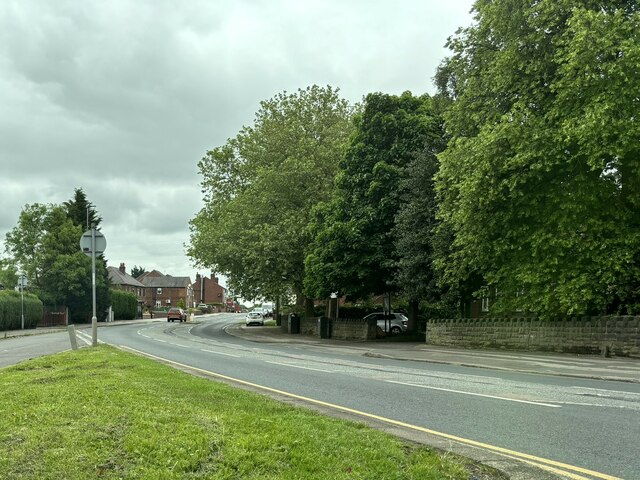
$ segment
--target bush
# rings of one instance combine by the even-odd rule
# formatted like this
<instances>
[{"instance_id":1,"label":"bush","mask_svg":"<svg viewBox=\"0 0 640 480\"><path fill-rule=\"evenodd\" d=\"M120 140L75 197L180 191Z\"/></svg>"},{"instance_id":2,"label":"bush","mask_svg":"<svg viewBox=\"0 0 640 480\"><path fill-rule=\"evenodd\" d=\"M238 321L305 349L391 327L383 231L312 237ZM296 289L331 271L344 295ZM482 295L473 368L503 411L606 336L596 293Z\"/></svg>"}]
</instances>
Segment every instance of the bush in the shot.
<instances>
[{"instance_id":1,"label":"bush","mask_svg":"<svg viewBox=\"0 0 640 480\"><path fill-rule=\"evenodd\" d=\"M119 290L112 290L111 295L113 313L116 320L128 320L135 319L137 312L138 301L136 296L132 293Z\"/></svg>"},{"instance_id":2,"label":"bush","mask_svg":"<svg viewBox=\"0 0 640 480\"><path fill-rule=\"evenodd\" d=\"M11 290L2 290L0 293L0 330L9 330L20 329L22 324L22 298L19 292ZM24 324L25 328L35 328L43 317L43 303L36 295L29 293L24 293Z\"/></svg>"}]
</instances>

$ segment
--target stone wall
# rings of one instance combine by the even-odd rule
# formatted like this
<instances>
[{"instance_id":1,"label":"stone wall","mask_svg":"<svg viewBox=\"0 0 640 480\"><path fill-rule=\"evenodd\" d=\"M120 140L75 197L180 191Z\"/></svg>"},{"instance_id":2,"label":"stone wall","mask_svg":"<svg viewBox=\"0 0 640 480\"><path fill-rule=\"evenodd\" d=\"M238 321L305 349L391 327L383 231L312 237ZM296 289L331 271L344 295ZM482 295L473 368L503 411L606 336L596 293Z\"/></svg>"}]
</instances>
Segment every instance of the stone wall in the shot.
<instances>
[{"instance_id":1,"label":"stone wall","mask_svg":"<svg viewBox=\"0 0 640 480\"><path fill-rule=\"evenodd\" d=\"M361 319L331 319L330 333L331 332L330 338L340 340L359 341L376 340L377 326L375 319L364 323ZM314 317L304 318L300 318L300 334L309 336L320 337L319 317ZM281 327L283 331L288 332L288 318L282 320Z\"/></svg>"},{"instance_id":2,"label":"stone wall","mask_svg":"<svg viewBox=\"0 0 640 480\"><path fill-rule=\"evenodd\" d=\"M319 337L319 333L318 318L316 317L301 317L300 320L300 334Z\"/></svg>"},{"instance_id":3,"label":"stone wall","mask_svg":"<svg viewBox=\"0 0 640 480\"><path fill-rule=\"evenodd\" d=\"M623 356L640 357L640 316L612 316L610 317L585 317L551 321L544 321L533 318L492 318L464 319L432 319L428 321L426 340L430 345L519 350L614 355Z\"/></svg>"},{"instance_id":4,"label":"stone wall","mask_svg":"<svg viewBox=\"0 0 640 480\"><path fill-rule=\"evenodd\" d=\"M361 341L374 340L376 337L376 321L372 319L371 321L365 322L361 319L332 319L331 332L331 338L340 340Z\"/></svg>"}]
</instances>

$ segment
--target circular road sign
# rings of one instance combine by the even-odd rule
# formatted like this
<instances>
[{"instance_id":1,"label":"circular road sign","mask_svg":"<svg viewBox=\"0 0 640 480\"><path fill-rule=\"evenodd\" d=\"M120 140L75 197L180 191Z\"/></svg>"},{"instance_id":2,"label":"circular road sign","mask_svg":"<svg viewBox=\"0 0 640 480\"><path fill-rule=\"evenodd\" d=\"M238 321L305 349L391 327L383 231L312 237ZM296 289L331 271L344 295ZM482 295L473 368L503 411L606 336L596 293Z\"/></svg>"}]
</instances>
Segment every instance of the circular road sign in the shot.
<instances>
[{"instance_id":1,"label":"circular road sign","mask_svg":"<svg viewBox=\"0 0 640 480\"><path fill-rule=\"evenodd\" d=\"M92 230L87 230L89 231L84 232L80 240L80 248L86 255L91 256L93 252L91 250L92 234ZM106 240L103 234L97 230L95 230L95 254L98 255L104 252L106 248Z\"/></svg>"}]
</instances>

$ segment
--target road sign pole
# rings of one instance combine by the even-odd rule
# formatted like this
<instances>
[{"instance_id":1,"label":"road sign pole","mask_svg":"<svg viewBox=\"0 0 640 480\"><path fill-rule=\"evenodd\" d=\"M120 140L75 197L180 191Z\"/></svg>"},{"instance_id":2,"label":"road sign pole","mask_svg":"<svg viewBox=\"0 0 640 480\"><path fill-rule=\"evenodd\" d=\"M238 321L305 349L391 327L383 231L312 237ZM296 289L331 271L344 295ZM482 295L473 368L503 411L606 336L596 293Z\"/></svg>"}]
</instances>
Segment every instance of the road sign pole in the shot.
<instances>
[{"instance_id":1,"label":"road sign pole","mask_svg":"<svg viewBox=\"0 0 640 480\"><path fill-rule=\"evenodd\" d=\"M21 277L21 284L20 288L21 292L21 327L24 331L24 277Z\"/></svg>"},{"instance_id":2,"label":"road sign pole","mask_svg":"<svg viewBox=\"0 0 640 480\"><path fill-rule=\"evenodd\" d=\"M96 254L102 254L106 248L106 240L103 234L95 229L95 225L91 225L91 229L84 232L80 239L80 249L87 255L91 257L92 267L92 345L97 347L97 326L96 303Z\"/></svg>"},{"instance_id":3,"label":"road sign pole","mask_svg":"<svg viewBox=\"0 0 640 480\"><path fill-rule=\"evenodd\" d=\"M96 267L95 263L96 251L96 232L95 227L92 226L91 234L92 270L92 344L95 348L97 345L97 327L96 304Z\"/></svg>"}]
</instances>

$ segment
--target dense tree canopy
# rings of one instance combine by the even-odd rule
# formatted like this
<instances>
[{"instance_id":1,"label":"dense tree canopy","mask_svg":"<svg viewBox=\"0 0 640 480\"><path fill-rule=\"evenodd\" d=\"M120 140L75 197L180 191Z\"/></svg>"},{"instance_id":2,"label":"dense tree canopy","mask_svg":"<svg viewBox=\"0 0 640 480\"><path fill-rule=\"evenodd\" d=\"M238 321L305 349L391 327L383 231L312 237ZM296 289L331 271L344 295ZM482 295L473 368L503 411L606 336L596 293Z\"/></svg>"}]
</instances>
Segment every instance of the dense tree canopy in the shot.
<instances>
[{"instance_id":1,"label":"dense tree canopy","mask_svg":"<svg viewBox=\"0 0 640 480\"><path fill-rule=\"evenodd\" d=\"M67 213L68 217L72 220L74 224L80 226L85 230L89 229L92 225L97 228L98 228L102 220L101 216L99 216L93 204L88 201L85 193L82 188L76 188L74 191L74 198L63 203Z\"/></svg>"},{"instance_id":2,"label":"dense tree canopy","mask_svg":"<svg viewBox=\"0 0 640 480\"><path fill-rule=\"evenodd\" d=\"M397 233L411 229L412 217L407 213L402 227L396 231L396 216L412 195L408 189L429 189L429 185L411 184L405 181L410 165L415 162L415 170L425 170L422 179L430 183L430 177L437 168L435 154L443 146L441 120L434 108L434 100L428 96L417 97L406 91L401 97L379 93L367 95L362 112L355 119L356 130L336 178L336 190L332 200L317 207L311 229L314 239L313 247L307 258L306 289L311 293L322 298L335 291L355 297L364 297L405 288L413 294L416 290L410 289L407 276L398 272L399 262L403 261L401 269L404 273L411 254L408 244L397 245ZM433 208L426 216L434 215Z\"/></svg>"},{"instance_id":3,"label":"dense tree canopy","mask_svg":"<svg viewBox=\"0 0 640 480\"><path fill-rule=\"evenodd\" d=\"M273 297L286 291L301 292L304 273L304 259L310 239L306 226L311 208L319 202L327 199L333 186L333 179L352 127L350 122L351 108L334 88L313 86L292 94L282 93L267 101L262 102L252 127L245 127L224 145L209 151L198 165L203 176L204 207L191 222L191 241L187 252L197 264L225 274L233 291L246 298Z\"/></svg>"},{"instance_id":4,"label":"dense tree canopy","mask_svg":"<svg viewBox=\"0 0 640 480\"><path fill-rule=\"evenodd\" d=\"M68 214L66 206L58 205L31 204L24 207L19 217L17 226L7 233L5 240L5 253L12 264L26 273L31 288L46 305L66 305L69 309L72 322L84 322L90 320L92 313L92 278L90 258L80 251L79 241L84 229L84 224L78 225ZM101 320L109 304L109 282L104 259L99 257L96 262L96 289L98 316Z\"/></svg>"},{"instance_id":5,"label":"dense tree canopy","mask_svg":"<svg viewBox=\"0 0 640 480\"><path fill-rule=\"evenodd\" d=\"M635 312L640 294L640 123L640 19L637 1L554 1L478 0L474 7L476 23L449 40L453 55L444 62L436 78L441 91L455 100L445 119L452 140L441 157L441 169L437 177L442 225L454 233L453 249L438 262L451 286L479 274L499 291L495 310L527 310L542 316L592 314L608 311Z\"/></svg>"}]
</instances>

